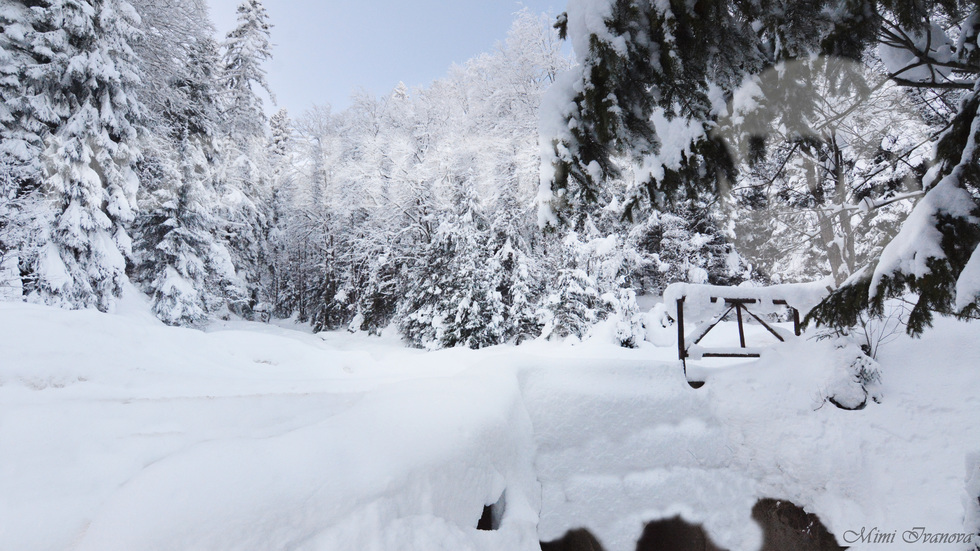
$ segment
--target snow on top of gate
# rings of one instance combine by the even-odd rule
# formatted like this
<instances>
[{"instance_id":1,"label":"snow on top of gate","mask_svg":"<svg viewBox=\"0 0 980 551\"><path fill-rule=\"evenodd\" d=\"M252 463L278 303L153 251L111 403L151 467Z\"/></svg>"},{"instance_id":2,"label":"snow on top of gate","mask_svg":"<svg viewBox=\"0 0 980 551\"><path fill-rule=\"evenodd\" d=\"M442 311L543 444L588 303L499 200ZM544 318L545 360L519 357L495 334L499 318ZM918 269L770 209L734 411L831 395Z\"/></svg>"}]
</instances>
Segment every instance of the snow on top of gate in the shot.
<instances>
[{"instance_id":1,"label":"snow on top of gate","mask_svg":"<svg viewBox=\"0 0 980 551\"><path fill-rule=\"evenodd\" d=\"M665 309L672 319L677 319L677 300L684 297L684 322L698 323L710 320L724 312L731 305L726 305L725 299L752 301L749 305L749 310L758 315L781 312L787 305L794 308L804 316L825 298L832 289L833 282L830 278L814 282L793 284L784 284L762 287L740 286L724 286L684 283L673 283L666 288L663 295ZM773 301L786 301L784 306Z\"/></svg>"}]
</instances>

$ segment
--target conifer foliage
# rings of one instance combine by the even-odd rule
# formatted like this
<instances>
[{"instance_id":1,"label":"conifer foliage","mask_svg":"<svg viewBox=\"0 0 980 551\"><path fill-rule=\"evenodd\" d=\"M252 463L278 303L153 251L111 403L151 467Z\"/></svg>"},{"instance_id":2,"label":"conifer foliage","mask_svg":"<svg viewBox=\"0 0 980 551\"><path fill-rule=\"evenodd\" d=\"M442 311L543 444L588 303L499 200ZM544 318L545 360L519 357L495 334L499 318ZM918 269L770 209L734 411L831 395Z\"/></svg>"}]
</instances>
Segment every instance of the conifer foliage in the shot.
<instances>
[{"instance_id":1,"label":"conifer foliage","mask_svg":"<svg viewBox=\"0 0 980 551\"><path fill-rule=\"evenodd\" d=\"M821 78L836 88L862 93L868 86L850 67L878 55L878 67L892 82L912 90L930 90L935 94L960 91L963 99L944 122L948 128L936 145L931 171L921 180L925 192L897 237L813 314L816 321L839 326L852 325L863 310L880 313L885 299L916 294L907 329L915 335L929 325L933 312L966 316L976 315L979 285L976 256L980 240L977 136L980 12L975 2L898 0L887 2L823 0L813 2L663 1L641 0L571 0L558 25L574 46L580 66L551 92L550 107L544 107L543 164L540 217L543 224L578 223L589 209L608 202L610 182L627 175L626 190L617 197L629 217L637 207L655 207L680 200L726 194L739 177L729 146L716 129L729 110L743 119L760 109L779 114L783 128L810 129L810 135L819 134ZM763 127L740 126L737 141L750 144L753 158L761 158L775 140ZM762 89L760 77L769 78L772 85ZM639 168L625 175L622 166Z\"/></svg>"},{"instance_id":2,"label":"conifer foliage","mask_svg":"<svg viewBox=\"0 0 980 551\"><path fill-rule=\"evenodd\" d=\"M246 294L231 301L232 310L249 317L253 306L267 301L269 282L270 246L268 242L272 199L272 180L267 137L267 122L261 94L263 90L274 100L267 81L263 63L271 58L271 25L261 0L245 0L237 9L237 26L229 32L223 45L222 69L219 75L222 91L222 139L218 150L222 159L217 177L220 196L221 230L239 277L245 285Z\"/></svg>"},{"instance_id":3,"label":"conifer foliage","mask_svg":"<svg viewBox=\"0 0 980 551\"><path fill-rule=\"evenodd\" d=\"M222 77L226 91L225 116L233 137L239 139L263 134L265 117L262 99L259 94L259 89L265 90L272 97L272 93L268 84L263 63L271 59L271 26L267 12L260 0L245 0L237 9L238 21L236 27L228 33L224 49Z\"/></svg>"},{"instance_id":4,"label":"conifer foliage","mask_svg":"<svg viewBox=\"0 0 980 551\"><path fill-rule=\"evenodd\" d=\"M7 65L8 78L4 87L4 164L14 169L10 187L15 201L31 203L30 213L8 206L5 214L16 213L16 219L4 223L5 243L19 243L19 261L24 290L33 300L73 307L93 306L107 310L121 291L131 244L128 227L135 217L138 182L133 167L140 154L137 135L143 109L136 93L140 73L131 45L138 35L138 16L127 2L120 0L52 0L29 6L15 1L4 13L13 20L5 28L4 55L16 65Z\"/></svg>"},{"instance_id":5,"label":"conifer foliage","mask_svg":"<svg viewBox=\"0 0 980 551\"><path fill-rule=\"evenodd\" d=\"M179 65L167 83L169 90L162 101L159 125L156 129L161 134L143 160L145 196L136 224L138 252L134 278L151 296L154 312L161 320L174 325L201 325L223 309L227 297L238 295L235 270L226 247L216 234L220 222L211 211L217 199L214 184L214 169L209 158L214 158L220 112L220 106L216 88L217 48L208 36L200 36L187 48L185 63Z\"/></svg>"},{"instance_id":6,"label":"conifer foliage","mask_svg":"<svg viewBox=\"0 0 980 551\"><path fill-rule=\"evenodd\" d=\"M3 101L0 110L0 295L65 306L110 309L128 276L152 297L154 312L167 323L198 325L229 310L255 303L267 283L260 259L266 246L271 173L262 105L253 87L268 87L261 64L270 58L268 18L259 0L247 1L240 9L240 25L228 38L223 59L204 5L196 0L178 0L164 4L140 0L43 0L5 2L0 10L0 91Z\"/></svg>"}]
</instances>

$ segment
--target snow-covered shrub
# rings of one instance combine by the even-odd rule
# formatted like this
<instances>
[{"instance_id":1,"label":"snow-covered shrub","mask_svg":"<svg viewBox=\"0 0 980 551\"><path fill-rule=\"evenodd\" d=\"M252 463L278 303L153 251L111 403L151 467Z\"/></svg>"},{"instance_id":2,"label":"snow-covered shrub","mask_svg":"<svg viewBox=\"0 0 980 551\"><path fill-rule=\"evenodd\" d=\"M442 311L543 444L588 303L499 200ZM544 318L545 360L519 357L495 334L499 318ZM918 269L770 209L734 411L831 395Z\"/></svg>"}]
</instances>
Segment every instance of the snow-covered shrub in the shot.
<instances>
[{"instance_id":1,"label":"snow-covered shrub","mask_svg":"<svg viewBox=\"0 0 980 551\"><path fill-rule=\"evenodd\" d=\"M542 334L549 338L553 337L564 338L569 336L584 337L590 326L608 313L599 297L595 282L584 270L577 268L565 268L560 271L556 279L551 285L538 314L544 325Z\"/></svg>"},{"instance_id":2,"label":"snow-covered shrub","mask_svg":"<svg viewBox=\"0 0 980 551\"><path fill-rule=\"evenodd\" d=\"M860 343L861 347L867 355L874 359L881 348L904 334L904 329L907 323L908 313L907 305L901 301L890 301L885 303L882 315L874 315L867 313L862 313L857 316L858 325L849 331Z\"/></svg>"},{"instance_id":3,"label":"snow-covered shrub","mask_svg":"<svg viewBox=\"0 0 980 551\"><path fill-rule=\"evenodd\" d=\"M826 400L839 408L849 410L859 410L865 408L869 399L877 403L881 403L880 374L879 365L863 351L859 344L845 337L838 337L834 343L835 353L831 358L834 369L833 375L824 391Z\"/></svg>"},{"instance_id":4,"label":"snow-covered shrub","mask_svg":"<svg viewBox=\"0 0 980 551\"><path fill-rule=\"evenodd\" d=\"M18 257L14 254L0 255L0 301L7 301L20 300L23 292L18 265Z\"/></svg>"},{"instance_id":5,"label":"snow-covered shrub","mask_svg":"<svg viewBox=\"0 0 980 551\"><path fill-rule=\"evenodd\" d=\"M648 312L641 314L641 322L644 332L644 339L660 347L676 347L677 343L677 331L667 312L664 302L659 302Z\"/></svg>"},{"instance_id":6,"label":"snow-covered shrub","mask_svg":"<svg viewBox=\"0 0 980 551\"><path fill-rule=\"evenodd\" d=\"M613 308L615 323L615 338L622 347L634 348L644 339L645 335L638 306L636 302L636 294L633 289L625 288L620 288L616 294L606 293L603 297Z\"/></svg>"}]
</instances>

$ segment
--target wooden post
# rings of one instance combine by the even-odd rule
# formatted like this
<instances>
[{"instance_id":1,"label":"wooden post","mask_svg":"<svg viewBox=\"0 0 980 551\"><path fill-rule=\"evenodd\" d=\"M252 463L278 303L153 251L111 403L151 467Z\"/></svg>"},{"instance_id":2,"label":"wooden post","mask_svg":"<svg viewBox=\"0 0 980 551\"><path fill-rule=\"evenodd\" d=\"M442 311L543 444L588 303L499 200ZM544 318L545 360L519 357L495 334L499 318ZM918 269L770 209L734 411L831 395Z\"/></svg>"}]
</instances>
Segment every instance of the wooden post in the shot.
<instances>
[{"instance_id":1,"label":"wooden post","mask_svg":"<svg viewBox=\"0 0 980 551\"><path fill-rule=\"evenodd\" d=\"M792 308L793 312L794 330L796 336L801 336L800 317L799 312L796 308Z\"/></svg>"},{"instance_id":2,"label":"wooden post","mask_svg":"<svg viewBox=\"0 0 980 551\"><path fill-rule=\"evenodd\" d=\"M741 348L746 348L746 344L743 323L743 318L741 308L741 303L737 302L735 304L737 316L738 327L739 331L740 343Z\"/></svg>"},{"instance_id":3,"label":"wooden post","mask_svg":"<svg viewBox=\"0 0 980 551\"><path fill-rule=\"evenodd\" d=\"M678 336L678 356L680 360L685 360L686 356L684 321L683 312L684 296L676 300L677 319L676 320Z\"/></svg>"}]
</instances>

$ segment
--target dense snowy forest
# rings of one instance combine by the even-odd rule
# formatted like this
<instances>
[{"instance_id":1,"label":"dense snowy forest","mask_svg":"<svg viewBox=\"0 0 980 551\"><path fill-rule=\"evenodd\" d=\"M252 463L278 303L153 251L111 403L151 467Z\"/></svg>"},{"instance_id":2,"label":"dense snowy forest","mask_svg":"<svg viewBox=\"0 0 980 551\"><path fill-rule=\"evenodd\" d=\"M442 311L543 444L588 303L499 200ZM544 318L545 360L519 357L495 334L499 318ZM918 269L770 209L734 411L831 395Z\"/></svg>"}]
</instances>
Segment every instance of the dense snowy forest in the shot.
<instances>
[{"instance_id":1,"label":"dense snowy forest","mask_svg":"<svg viewBox=\"0 0 980 551\"><path fill-rule=\"evenodd\" d=\"M219 34L209 18L209 0L0 0L0 550L250 550L545 551L748 550L980 549L980 325L980 3L976 0L568 0L556 16L518 10L497 45L422 87L393 83L385 94L356 93L342 110L324 104L293 114L275 104L275 24L261 0L242 0L230 32ZM283 3L299 18L351 6L370 12L369 40L379 37L374 2Z\"/></svg>"},{"instance_id":2,"label":"dense snowy forest","mask_svg":"<svg viewBox=\"0 0 980 551\"><path fill-rule=\"evenodd\" d=\"M977 149L980 11L969 2L807 2L672 2L572 0L558 20L522 11L496 49L450 69L447 76L419 89L399 85L382 98L358 94L342 112L325 105L294 116L274 109L264 67L271 58L272 24L260 0L242 2L236 28L219 41L201 0L45 0L2 2L0 47L0 294L8 299L108 311L128 278L152 299L153 313L170 325L202 326L217 318L294 317L318 330L345 328L377 333L394 322L405 339L418 347L482 346L539 337L583 336L597 320L616 320L618 342L630 347L643 337L637 295L659 295L668 283L761 284L831 279L836 290L812 318L841 330L886 312L886 299L901 298L901 319L914 334L930 325L933 313L977 317L980 274ZM563 53L562 38L572 43L575 59Z\"/></svg>"}]
</instances>

